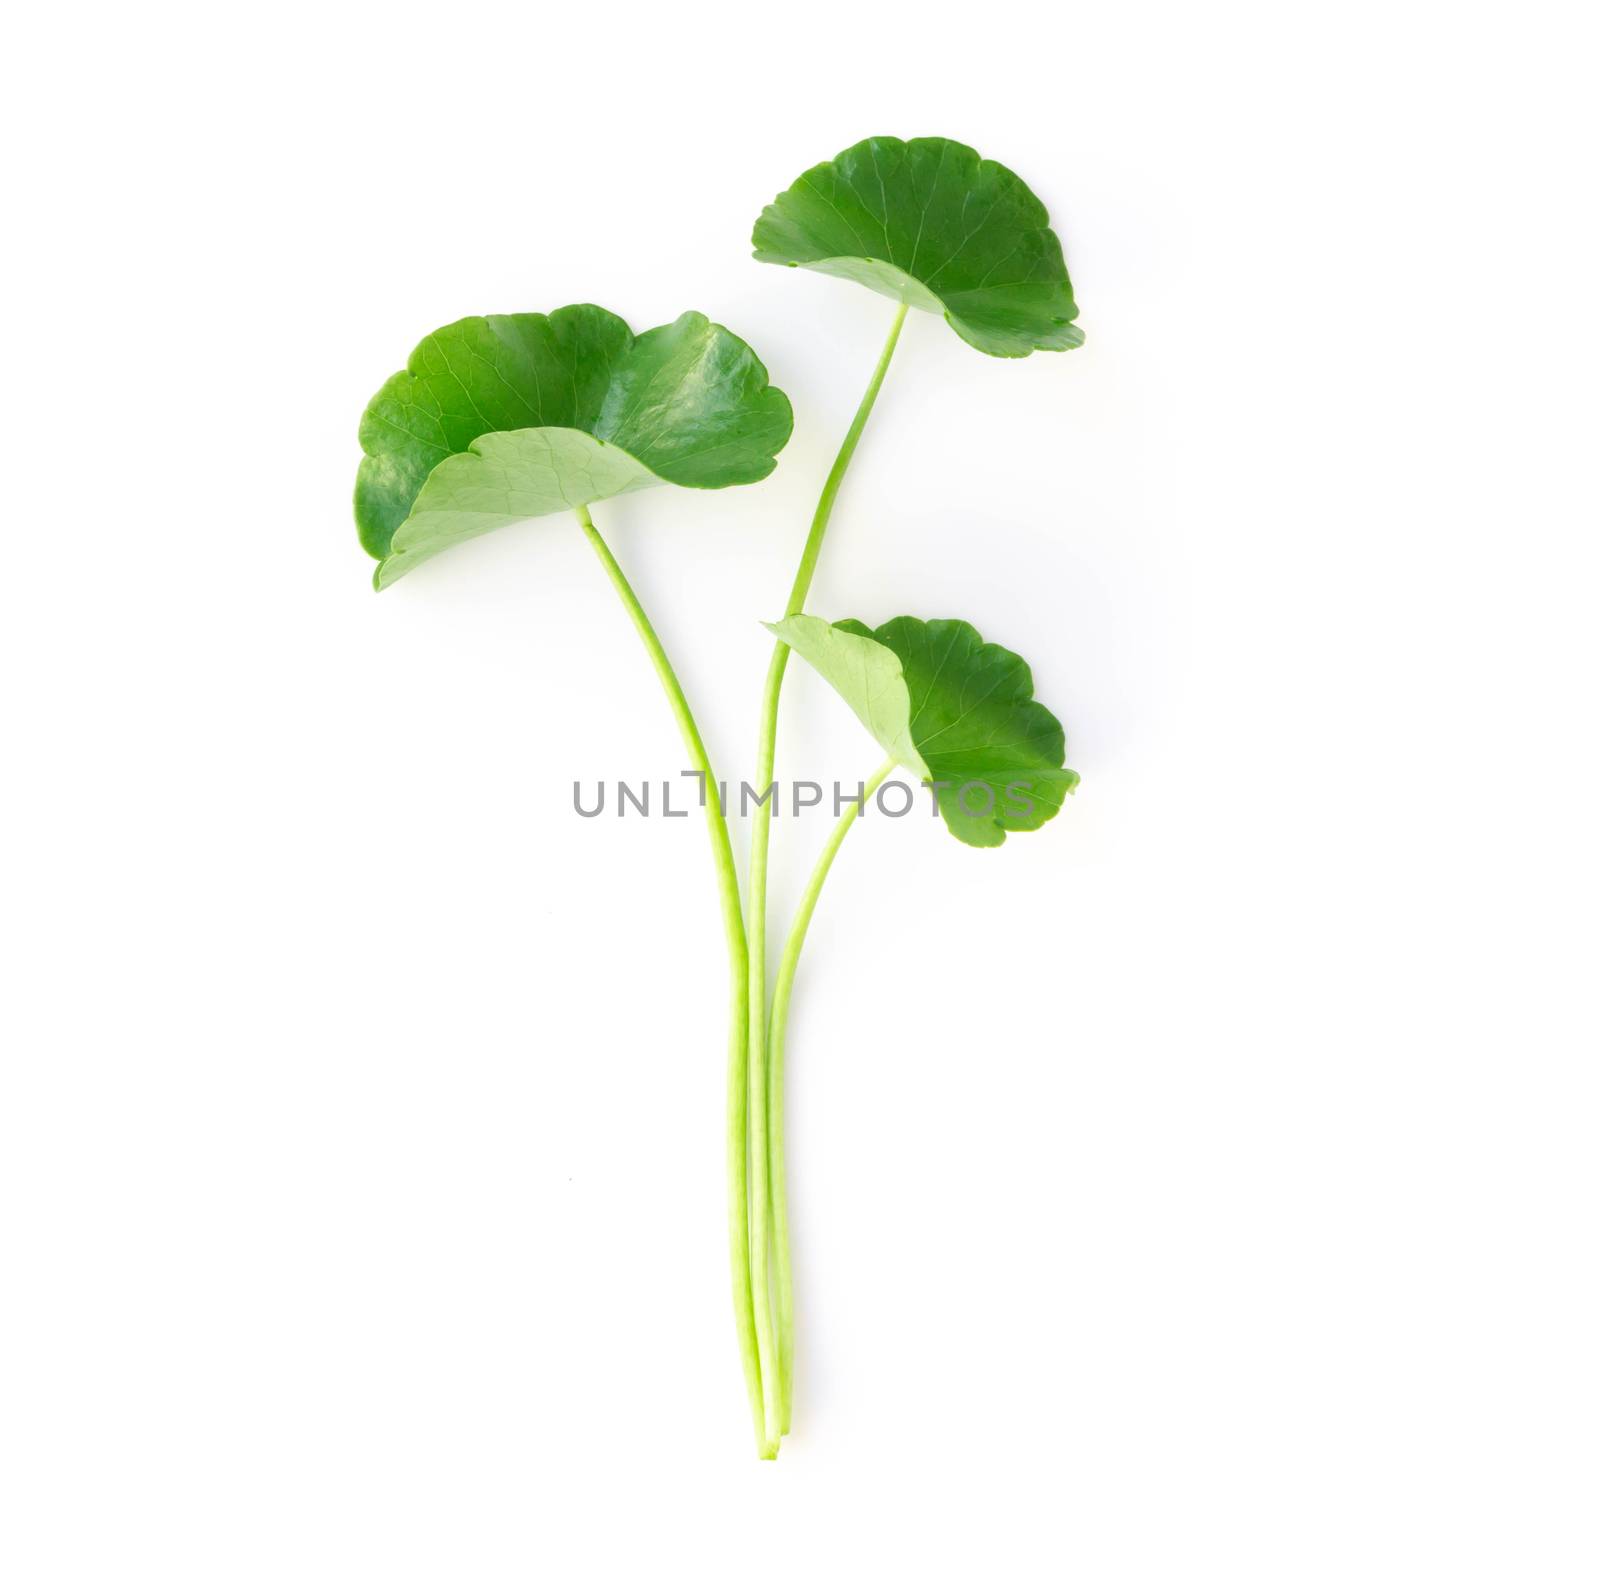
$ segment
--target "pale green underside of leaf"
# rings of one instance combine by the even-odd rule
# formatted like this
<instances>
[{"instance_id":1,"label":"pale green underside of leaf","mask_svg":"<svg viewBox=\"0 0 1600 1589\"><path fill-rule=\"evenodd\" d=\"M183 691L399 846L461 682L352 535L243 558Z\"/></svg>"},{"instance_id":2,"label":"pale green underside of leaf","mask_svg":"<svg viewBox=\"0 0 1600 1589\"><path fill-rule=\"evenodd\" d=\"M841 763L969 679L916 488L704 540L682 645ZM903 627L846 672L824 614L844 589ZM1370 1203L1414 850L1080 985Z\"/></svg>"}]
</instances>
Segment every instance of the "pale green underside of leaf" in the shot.
<instances>
[{"instance_id":1,"label":"pale green underside of leaf","mask_svg":"<svg viewBox=\"0 0 1600 1589\"><path fill-rule=\"evenodd\" d=\"M1013 171L950 139L869 138L807 172L762 212L753 232L757 260L797 266L852 280L895 300L942 315L964 340L990 355L1019 358L1037 350L1063 350L1082 345L1083 333L1074 323L1078 312L1059 240L1049 226L1045 207Z\"/></svg>"},{"instance_id":2,"label":"pale green underside of leaf","mask_svg":"<svg viewBox=\"0 0 1600 1589\"><path fill-rule=\"evenodd\" d=\"M972 846L994 847L1010 832L1035 830L1057 813L1079 778L1062 764L1066 745L1059 721L1032 697L1032 676L1024 660L999 646L985 643L973 626L962 621L897 618L873 631L851 619L836 625L803 614L768 627L827 678L890 757L925 781L936 783L939 809L953 835Z\"/></svg>"},{"instance_id":3,"label":"pale green underside of leaf","mask_svg":"<svg viewBox=\"0 0 1600 1589\"><path fill-rule=\"evenodd\" d=\"M845 257L807 261L804 267L816 272L855 282L883 295L924 311L942 315L946 313L943 301L920 282L895 266L879 260Z\"/></svg>"},{"instance_id":4,"label":"pale green underside of leaf","mask_svg":"<svg viewBox=\"0 0 1600 1589\"><path fill-rule=\"evenodd\" d=\"M911 704L900 660L890 649L871 639L848 633L817 617L800 614L765 627L803 657L836 690L866 728L894 761L924 779L931 776L910 735Z\"/></svg>"},{"instance_id":5,"label":"pale green underside of leaf","mask_svg":"<svg viewBox=\"0 0 1600 1589\"><path fill-rule=\"evenodd\" d=\"M557 426L484 434L467 451L444 459L428 476L408 518L394 534L389 555L383 559L374 575L375 588L384 589L420 562L450 546L498 528L666 482L626 452L581 431Z\"/></svg>"}]
</instances>

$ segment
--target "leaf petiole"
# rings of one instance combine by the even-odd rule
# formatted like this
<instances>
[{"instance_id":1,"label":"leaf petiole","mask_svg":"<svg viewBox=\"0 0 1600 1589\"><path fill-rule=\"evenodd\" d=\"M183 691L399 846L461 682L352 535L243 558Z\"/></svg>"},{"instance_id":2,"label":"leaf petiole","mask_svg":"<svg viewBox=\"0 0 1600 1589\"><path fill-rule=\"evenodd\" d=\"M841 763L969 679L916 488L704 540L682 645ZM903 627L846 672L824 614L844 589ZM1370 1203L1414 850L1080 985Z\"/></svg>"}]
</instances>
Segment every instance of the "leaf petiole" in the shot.
<instances>
[{"instance_id":1,"label":"leaf petiole","mask_svg":"<svg viewBox=\"0 0 1600 1589\"><path fill-rule=\"evenodd\" d=\"M859 803L852 800L825 844L798 905L783 947L774 990L768 1040L769 1072L768 1107L771 1173L771 1200L778 1341L778 1396L780 1408L780 1433L788 1434L792 1399L794 1339L794 1302L786 1190L784 1132L784 1052L790 996L801 952L819 895L837 852L858 815L899 763L893 757L885 761L865 784Z\"/></svg>"},{"instance_id":2,"label":"leaf petiole","mask_svg":"<svg viewBox=\"0 0 1600 1589\"><path fill-rule=\"evenodd\" d=\"M738 880L718 784L696 722L674 670L648 616L591 517L587 504L575 508L577 520L634 624L666 693L693 768L701 774L706 818L719 892L729 964L730 990L726 1142L729 1212L729 1241L736 1326L760 1455L767 1459L776 1455L776 1438L769 1437L755 1330L754 1296L751 1283L748 1156L747 951Z\"/></svg>"},{"instance_id":3,"label":"leaf petiole","mask_svg":"<svg viewBox=\"0 0 1600 1589\"><path fill-rule=\"evenodd\" d=\"M775 1341L769 1313L769 1212L787 1200L780 1184L783 1164L782 1145L769 1143L769 1095L774 1091L766 1059L766 909L771 803L758 804L753 817L750 853L748 932L748 1061L751 1132L751 1264L758 1347L768 1398L769 1432L787 1432L788 1408L775 1400L774 1359L792 1361L792 1343L785 1345L786 1315L780 1294ZM877 364L819 496L785 610L784 617L803 611L837 494L876 401L898 341L909 307L899 302ZM775 644L763 694L756 766L756 789L767 789L773 780L779 701L790 647L780 641ZM789 1272L787 1252L780 1252L777 1262L780 1274ZM776 1116L781 1126L781 1102Z\"/></svg>"}]
</instances>

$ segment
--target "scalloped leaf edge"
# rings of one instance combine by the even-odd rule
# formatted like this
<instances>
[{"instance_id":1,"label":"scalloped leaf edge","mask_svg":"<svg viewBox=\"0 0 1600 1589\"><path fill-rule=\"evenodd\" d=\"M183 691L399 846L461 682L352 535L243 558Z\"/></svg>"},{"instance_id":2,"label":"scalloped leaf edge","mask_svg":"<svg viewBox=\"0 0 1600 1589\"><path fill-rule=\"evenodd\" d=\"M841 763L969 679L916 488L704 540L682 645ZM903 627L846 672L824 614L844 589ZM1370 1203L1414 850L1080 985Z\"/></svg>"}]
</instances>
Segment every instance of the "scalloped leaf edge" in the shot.
<instances>
[{"instance_id":1,"label":"scalloped leaf edge","mask_svg":"<svg viewBox=\"0 0 1600 1589\"><path fill-rule=\"evenodd\" d=\"M812 270L839 279L846 279L924 312L938 313L964 342L991 357L1023 358L1039 351L1068 351L1083 346L1086 334L1076 322L1079 311L1058 233L1050 226L1048 209L1016 171L999 161L984 157L972 146L953 139L925 136L905 140L884 133L859 140L831 157L810 167L763 208L752 230L753 258L759 262ZM1062 263L1062 276L1072 313L1053 317L1055 331L1025 347L995 345L997 339L973 335L945 296L900 265L870 254L825 256L813 259L797 259L758 240L764 224L784 224L783 202L820 172L830 171L847 157L873 144L907 150L919 144L941 144L975 160L979 172L989 171L1018 187L1038 209L1039 232L1050 241Z\"/></svg>"}]
</instances>

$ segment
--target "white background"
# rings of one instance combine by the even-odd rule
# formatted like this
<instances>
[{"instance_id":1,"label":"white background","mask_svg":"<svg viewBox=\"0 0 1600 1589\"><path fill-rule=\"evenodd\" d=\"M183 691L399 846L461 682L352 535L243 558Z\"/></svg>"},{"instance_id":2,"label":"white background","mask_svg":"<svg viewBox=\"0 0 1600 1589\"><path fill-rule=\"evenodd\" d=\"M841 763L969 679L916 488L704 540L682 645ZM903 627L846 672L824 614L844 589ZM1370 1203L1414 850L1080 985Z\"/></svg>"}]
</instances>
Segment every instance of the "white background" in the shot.
<instances>
[{"instance_id":1,"label":"white background","mask_svg":"<svg viewBox=\"0 0 1600 1589\"><path fill-rule=\"evenodd\" d=\"M1594 1037L1595 279L1592 88L1573 7L873 6L52 7L8 48L7 528L3 577L5 1090L0 1100L0 1578L13 1587L839 1583L1304 1586L1591 1586L1600 1581ZM600 301L642 329L696 306L748 337L796 404L796 434L769 482L737 492L640 494L596 513L677 657L719 765L748 776L761 670L813 499L888 327L890 304L854 286L749 260L755 213L805 167L872 132L953 135L1014 166L1050 205L1082 303L1083 351L991 361L915 314L837 511L811 605L824 616L959 615L1029 658L1084 784L1060 820L991 854L962 849L926 819L861 823L834 868L802 974L793 1032L791 1149L803 1326L797 1429L776 1466L753 1461L727 1299L721 1167L723 958L700 824L577 819L571 780L670 775L683 760L652 675L577 529L556 519L488 536L375 597L348 515L360 408L424 332L459 315ZM785 700L784 770L855 780L878 756L852 718L798 665ZM826 823L779 821L775 898L785 913Z\"/></svg>"}]
</instances>

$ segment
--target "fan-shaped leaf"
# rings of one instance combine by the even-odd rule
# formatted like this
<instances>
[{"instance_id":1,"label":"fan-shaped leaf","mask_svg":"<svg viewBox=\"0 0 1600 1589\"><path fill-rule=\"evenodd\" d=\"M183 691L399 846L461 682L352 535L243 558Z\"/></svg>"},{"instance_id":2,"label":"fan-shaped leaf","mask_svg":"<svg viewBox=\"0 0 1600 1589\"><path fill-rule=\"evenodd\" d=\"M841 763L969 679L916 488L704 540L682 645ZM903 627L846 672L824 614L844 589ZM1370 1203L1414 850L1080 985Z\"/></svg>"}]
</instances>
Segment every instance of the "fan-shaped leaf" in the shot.
<instances>
[{"instance_id":1,"label":"fan-shaped leaf","mask_svg":"<svg viewBox=\"0 0 1600 1589\"><path fill-rule=\"evenodd\" d=\"M770 473L793 425L790 404L748 345L696 312L636 337L619 317L593 305L572 305L549 314L472 317L441 328L418 345L405 370L388 380L366 409L359 434L365 455L356 480L355 509L363 546L381 562L375 581L382 587L445 546L504 524L660 482L707 489L752 482ZM437 484L429 476L449 461ZM486 446L473 445L490 436L503 438Z\"/></svg>"},{"instance_id":2,"label":"fan-shaped leaf","mask_svg":"<svg viewBox=\"0 0 1600 1589\"><path fill-rule=\"evenodd\" d=\"M810 169L763 211L753 231L757 260L802 267L855 281L916 308L941 313L964 340L992 356L1022 357L1035 350L1063 350L1081 345L1084 333L1072 323L1078 314L1061 247L1043 205L1014 172L949 139L873 137Z\"/></svg>"},{"instance_id":3,"label":"fan-shaped leaf","mask_svg":"<svg viewBox=\"0 0 1600 1589\"><path fill-rule=\"evenodd\" d=\"M891 758L933 785L941 814L953 835L969 844L988 848L1003 843L1007 832L1035 830L1052 817L1078 782L1077 773L1063 767L1065 743L1061 723L1033 697L1032 674L1023 659L998 645L985 643L975 627L962 621L897 618L873 630L852 619L836 624L799 614L767 627L828 679Z\"/></svg>"}]
</instances>

